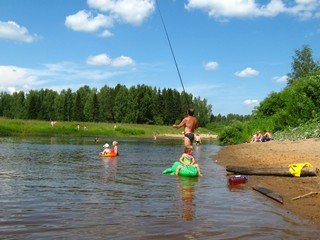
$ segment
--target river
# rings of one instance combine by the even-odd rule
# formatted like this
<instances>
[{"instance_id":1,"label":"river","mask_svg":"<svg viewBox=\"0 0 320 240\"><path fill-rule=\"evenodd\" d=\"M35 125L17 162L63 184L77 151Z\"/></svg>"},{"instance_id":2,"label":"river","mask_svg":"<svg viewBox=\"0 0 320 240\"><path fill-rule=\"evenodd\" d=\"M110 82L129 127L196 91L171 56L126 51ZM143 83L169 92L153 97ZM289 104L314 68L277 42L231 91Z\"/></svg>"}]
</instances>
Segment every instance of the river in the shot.
<instances>
[{"instance_id":1,"label":"river","mask_svg":"<svg viewBox=\"0 0 320 240\"><path fill-rule=\"evenodd\" d=\"M317 239L320 231L301 219L284 211L278 204L245 186L234 188L228 188L225 169L211 158L219 149L218 145L207 140L200 146L195 146L194 155L201 168L203 176L195 178L180 177L162 174L163 170L171 166L182 154L183 144L180 139L143 139L139 138L103 139L97 144L90 138L56 137L36 137L22 138L9 137L0 139L0 239L7 239L169 239ZM98 157L103 144L111 143L113 139L119 142L119 156L115 158Z\"/></svg>"}]
</instances>

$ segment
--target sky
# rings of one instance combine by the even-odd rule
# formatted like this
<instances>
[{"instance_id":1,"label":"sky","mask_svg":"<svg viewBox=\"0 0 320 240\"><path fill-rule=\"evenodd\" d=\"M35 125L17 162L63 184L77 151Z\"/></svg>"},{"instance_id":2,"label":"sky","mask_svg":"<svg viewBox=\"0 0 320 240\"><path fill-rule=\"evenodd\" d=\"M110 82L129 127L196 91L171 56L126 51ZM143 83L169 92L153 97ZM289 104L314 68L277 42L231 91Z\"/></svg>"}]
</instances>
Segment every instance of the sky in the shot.
<instances>
[{"instance_id":1,"label":"sky","mask_svg":"<svg viewBox=\"0 0 320 240\"><path fill-rule=\"evenodd\" d=\"M0 0L0 92L12 92L46 89L51 89L58 92L69 89L75 91L85 85L99 90L103 86L115 87L118 83L129 87L143 84L161 89L167 88L176 89L181 92L184 86L185 91L203 99L207 99L207 103L212 105L212 114L217 115L237 114L244 115L251 114L253 109L271 93L281 91L287 84L287 74L292 71L291 63L296 50L301 50L306 44L312 49L314 59L318 62L320 43L320 0L223 0L127 0Z\"/></svg>"}]
</instances>

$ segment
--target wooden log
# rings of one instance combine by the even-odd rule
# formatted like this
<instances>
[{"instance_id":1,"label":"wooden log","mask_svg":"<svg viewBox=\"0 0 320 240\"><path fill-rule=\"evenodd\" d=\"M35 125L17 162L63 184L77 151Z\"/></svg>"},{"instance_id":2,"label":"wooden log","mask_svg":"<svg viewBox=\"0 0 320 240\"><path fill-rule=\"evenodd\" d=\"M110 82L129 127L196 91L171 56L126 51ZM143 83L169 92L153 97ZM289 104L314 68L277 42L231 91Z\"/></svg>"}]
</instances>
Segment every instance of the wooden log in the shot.
<instances>
[{"instance_id":1,"label":"wooden log","mask_svg":"<svg viewBox=\"0 0 320 240\"><path fill-rule=\"evenodd\" d=\"M257 191L276 201L282 204L283 204L283 197L278 193L271 190L260 185L254 185L252 188Z\"/></svg>"},{"instance_id":2,"label":"wooden log","mask_svg":"<svg viewBox=\"0 0 320 240\"><path fill-rule=\"evenodd\" d=\"M239 166L226 166L226 170L229 172L233 172L234 174L253 175L258 175L279 176L284 176L293 177L293 175L289 172L289 168L261 168L257 167ZM300 175L301 177L310 176L318 176L319 174L319 169L314 167L306 167L301 170L301 174Z\"/></svg>"}]
</instances>

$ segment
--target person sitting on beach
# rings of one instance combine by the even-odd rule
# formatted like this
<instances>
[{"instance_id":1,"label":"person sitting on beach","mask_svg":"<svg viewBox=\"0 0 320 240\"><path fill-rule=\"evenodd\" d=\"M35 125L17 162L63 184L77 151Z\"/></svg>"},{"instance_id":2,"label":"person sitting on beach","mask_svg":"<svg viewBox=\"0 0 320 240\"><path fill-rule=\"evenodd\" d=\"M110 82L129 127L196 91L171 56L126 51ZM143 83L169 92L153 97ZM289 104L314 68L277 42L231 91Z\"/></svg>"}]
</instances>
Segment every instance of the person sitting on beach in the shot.
<instances>
[{"instance_id":1,"label":"person sitting on beach","mask_svg":"<svg viewBox=\"0 0 320 240\"><path fill-rule=\"evenodd\" d=\"M178 175L180 170L183 166L193 166L197 168L199 175L199 176L203 176L202 175L200 171L200 168L198 164L195 164L195 158L193 156L193 147L191 146L186 146L184 152L181 156L179 160L182 164L182 165L177 167L175 175Z\"/></svg>"},{"instance_id":2,"label":"person sitting on beach","mask_svg":"<svg viewBox=\"0 0 320 240\"><path fill-rule=\"evenodd\" d=\"M106 154L110 153L110 151L109 144L107 143L103 145L104 150L100 153L102 154Z\"/></svg>"},{"instance_id":3,"label":"person sitting on beach","mask_svg":"<svg viewBox=\"0 0 320 240\"><path fill-rule=\"evenodd\" d=\"M113 141L112 143L113 147L113 150L112 148L110 152L116 154L118 156L119 155L118 148L118 142L117 141Z\"/></svg>"},{"instance_id":4,"label":"person sitting on beach","mask_svg":"<svg viewBox=\"0 0 320 240\"><path fill-rule=\"evenodd\" d=\"M261 142L262 136L260 131L257 131L256 134L254 134L250 142L250 143L257 142Z\"/></svg>"},{"instance_id":5,"label":"person sitting on beach","mask_svg":"<svg viewBox=\"0 0 320 240\"><path fill-rule=\"evenodd\" d=\"M272 135L266 130L264 130L264 133L261 140L263 142L270 141L272 139Z\"/></svg>"}]
</instances>

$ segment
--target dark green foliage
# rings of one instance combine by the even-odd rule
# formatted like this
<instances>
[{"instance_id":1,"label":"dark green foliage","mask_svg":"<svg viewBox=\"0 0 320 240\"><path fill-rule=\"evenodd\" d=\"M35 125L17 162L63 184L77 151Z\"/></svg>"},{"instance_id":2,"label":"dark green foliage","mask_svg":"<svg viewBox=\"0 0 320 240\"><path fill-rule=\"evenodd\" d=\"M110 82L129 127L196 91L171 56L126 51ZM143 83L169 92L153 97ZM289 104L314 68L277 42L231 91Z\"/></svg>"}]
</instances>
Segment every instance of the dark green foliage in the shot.
<instances>
[{"instance_id":1,"label":"dark green foliage","mask_svg":"<svg viewBox=\"0 0 320 240\"><path fill-rule=\"evenodd\" d=\"M9 118L54 121L102 122L108 122L127 123L171 125L183 118L186 114L188 103L195 107L196 113L199 118L200 126L204 127L210 120L212 106L207 104L207 99L195 98L192 102L192 95L186 93L180 94L176 89L167 89L161 90L144 85L132 86L129 90L126 86L118 84L115 88L104 86L99 90L85 86L79 88L75 93L70 90L62 90L60 94L52 90L46 89L36 90L32 90L25 94L23 92L11 94L0 92L0 115Z\"/></svg>"},{"instance_id":2,"label":"dark green foliage","mask_svg":"<svg viewBox=\"0 0 320 240\"><path fill-rule=\"evenodd\" d=\"M292 68L292 72L288 74L288 85L290 86L294 81L299 79L305 77L311 73L316 72L320 70L319 64L313 59L312 49L307 45L306 45L300 50L295 50L295 56L293 56Z\"/></svg>"},{"instance_id":3,"label":"dark green foliage","mask_svg":"<svg viewBox=\"0 0 320 240\"><path fill-rule=\"evenodd\" d=\"M223 131L219 134L219 140L221 145L233 144L237 144L242 142L246 140L248 138L243 139L242 136L242 134L244 130L244 124L238 121L234 121L231 126L229 126L225 127Z\"/></svg>"}]
</instances>

